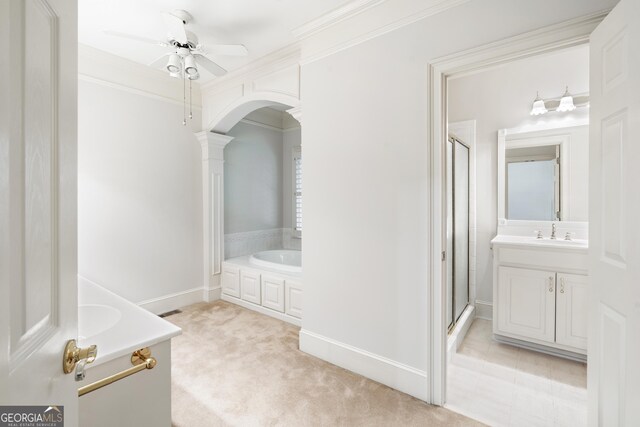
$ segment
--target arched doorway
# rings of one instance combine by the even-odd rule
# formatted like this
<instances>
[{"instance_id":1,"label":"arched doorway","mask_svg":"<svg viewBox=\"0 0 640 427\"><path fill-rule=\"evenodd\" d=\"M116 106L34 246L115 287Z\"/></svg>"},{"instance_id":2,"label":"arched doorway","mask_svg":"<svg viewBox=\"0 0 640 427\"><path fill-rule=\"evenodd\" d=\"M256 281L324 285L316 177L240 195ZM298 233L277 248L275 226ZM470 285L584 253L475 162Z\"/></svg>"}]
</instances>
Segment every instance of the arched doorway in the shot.
<instances>
[{"instance_id":1,"label":"arched doorway","mask_svg":"<svg viewBox=\"0 0 640 427\"><path fill-rule=\"evenodd\" d=\"M234 138L225 134L248 114L261 108L277 105L283 105L291 107L285 110L301 124L301 110L299 98L274 92L262 92L245 96L237 100L223 110L205 127L210 130L195 133L202 149L202 192L203 208L202 212L203 230L203 300L212 301L220 298L221 290L221 271L224 258L224 148Z\"/></svg>"}]
</instances>

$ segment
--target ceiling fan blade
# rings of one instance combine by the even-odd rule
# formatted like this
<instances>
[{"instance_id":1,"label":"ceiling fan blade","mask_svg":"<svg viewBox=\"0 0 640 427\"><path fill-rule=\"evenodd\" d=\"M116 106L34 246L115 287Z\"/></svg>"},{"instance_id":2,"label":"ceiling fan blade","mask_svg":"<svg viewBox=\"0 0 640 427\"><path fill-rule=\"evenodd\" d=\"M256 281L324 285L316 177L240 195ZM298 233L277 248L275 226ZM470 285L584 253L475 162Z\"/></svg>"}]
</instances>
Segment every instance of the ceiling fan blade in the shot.
<instances>
[{"instance_id":1,"label":"ceiling fan blade","mask_svg":"<svg viewBox=\"0 0 640 427\"><path fill-rule=\"evenodd\" d=\"M167 25L169 33L175 40L182 44L186 44L188 41L186 31L184 27L184 21L180 18L170 13L166 12L162 12L162 15L166 25Z\"/></svg>"},{"instance_id":2,"label":"ceiling fan blade","mask_svg":"<svg viewBox=\"0 0 640 427\"><path fill-rule=\"evenodd\" d=\"M201 54L195 54L197 64L202 66L208 71L216 76L221 76L226 74L227 72L226 70L205 56Z\"/></svg>"},{"instance_id":3,"label":"ceiling fan blade","mask_svg":"<svg viewBox=\"0 0 640 427\"><path fill-rule=\"evenodd\" d=\"M211 54L215 55L232 56L247 56L248 52L247 48L241 44L231 44L227 45L215 44L217 45L206 46L206 51Z\"/></svg>"},{"instance_id":4,"label":"ceiling fan blade","mask_svg":"<svg viewBox=\"0 0 640 427\"><path fill-rule=\"evenodd\" d=\"M113 36L141 42L155 45L163 47L168 47L169 45L165 42L160 41L145 37L108 30L107 30L102 33L111 36Z\"/></svg>"},{"instance_id":5,"label":"ceiling fan blade","mask_svg":"<svg viewBox=\"0 0 640 427\"><path fill-rule=\"evenodd\" d=\"M166 53L155 60L151 63L148 65L154 68L160 68L162 65L163 69L166 64L166 57L172 54L171 53L172 52Z\"/></svg>"}]
</instances>

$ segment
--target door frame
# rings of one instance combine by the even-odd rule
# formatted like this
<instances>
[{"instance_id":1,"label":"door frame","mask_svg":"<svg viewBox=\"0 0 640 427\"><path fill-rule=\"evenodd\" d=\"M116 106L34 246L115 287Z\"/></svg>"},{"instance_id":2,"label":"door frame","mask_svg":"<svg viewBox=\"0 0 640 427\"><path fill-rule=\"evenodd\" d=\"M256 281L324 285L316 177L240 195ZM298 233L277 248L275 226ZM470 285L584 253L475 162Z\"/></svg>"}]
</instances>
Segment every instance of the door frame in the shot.
<instances>
[{"instance_id":1,"label":"door frame","mask_svg":"<svg viewBox=\"0 0 640 427\"><path fill-rule=\"evenodd\" d=\"M447 121L447 79L453 75L457 77L470 74L516 60L587 44L591 33L609 13L610 9L546 27L437 59L427 64L429 111L428 150L430 170L429 196L430 204L430 246L428 295L430 311L428 329L428 341L430 345L428 368L428 402L437 405L444 405L446 401L446 353L447 349L446 296L446 262L443 258L443 252L446 248L446 169L445 144L448 136Z\"/></svg>"}]
</instances>

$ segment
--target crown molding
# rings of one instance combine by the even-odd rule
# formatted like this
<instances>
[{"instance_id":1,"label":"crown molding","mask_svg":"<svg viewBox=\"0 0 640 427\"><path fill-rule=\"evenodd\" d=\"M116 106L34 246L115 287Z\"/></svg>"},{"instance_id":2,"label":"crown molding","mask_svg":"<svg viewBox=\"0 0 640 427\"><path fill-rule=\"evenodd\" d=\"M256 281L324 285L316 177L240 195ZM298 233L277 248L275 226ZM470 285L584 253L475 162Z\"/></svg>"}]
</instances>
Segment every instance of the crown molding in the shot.
<instances>
[{"instance_id":1,"label":"crown molding","mask_svg":"<svg viewBox=\"0 0 640 427\"><path fill-rule=\"evenodd\" d=\"M350 18L378 5L387 0L354 0L323 15L292 30L292 33L295 38L302 40L328 28L346 19Z\"/></svg>"},{"instance_id":2,"label":"crown molding","mask_svg":"<svg viewBox=\"0 0 640 427\"><path fill-rule=\"evenodd\" d=\"M171 77L166 73L156 69L83 44L78 44L78 71L79 79L126 91L155 99L172 102L181 105L183 104L183 86L181 81ZM200 83L192 82L193 108L201 109Z\"/></svg>"},{"instance_id":3,"label":"crown molding","mask_svg":"<svg viewBox=\"0 0 640 427\"><path fill-rule=\"evenodd\" d=\"M78 74L78 80L100 85L145 97L180 106L183 107L183 100L179 100L174 98L161 95L132 87L124 84L112 82L101 78L97 78L89 75L82 74ZM193 104L191 109L200 111L203 107Z\"/></svg>"},{"instance_id":4,"label":"crown molding","mask_svg":"<svg viewBox=\"0 0 640 427\"><path fill-rule=\"evenodd\" d=\"M279 132L283 132L285 130L282 128L278 127L248 119L240 119L240 123L243 123L249 125L266 129Z\"/></svg>"},{"instance_id":5,"label":"crown molding","mask_svg":"<svg viewBox=\"0 0 640 427\"><path fill-rule=\"evenodd\" d=\"M334 22L332 26L337 35L325 32L326 27L306 36L302 54L300 64L305 65L327 57L401 28L469 2L471 0L433 0L428 2L424 0L401 0L394 2L379 2L348 17L349 21L357 17L357 25L353 23L344 23L341 29L337 24L347 20L347 18ZM426 7L425 3L430 3Z\"/></svg>"},{"instance_id":6,"label":"crown molding","mask_svg":"<svg viewBox=\"0 0 640 427\"><path fill-rule=\"evenodd\" d=\"M227 74L200 85L201 92L217 91L242 81L248 79L265 75L277 70L284 66L298 63L300 56L300 45L298 41L293 43L259 58L240 68L232 71Z\"/></svg>"}]
</instances>

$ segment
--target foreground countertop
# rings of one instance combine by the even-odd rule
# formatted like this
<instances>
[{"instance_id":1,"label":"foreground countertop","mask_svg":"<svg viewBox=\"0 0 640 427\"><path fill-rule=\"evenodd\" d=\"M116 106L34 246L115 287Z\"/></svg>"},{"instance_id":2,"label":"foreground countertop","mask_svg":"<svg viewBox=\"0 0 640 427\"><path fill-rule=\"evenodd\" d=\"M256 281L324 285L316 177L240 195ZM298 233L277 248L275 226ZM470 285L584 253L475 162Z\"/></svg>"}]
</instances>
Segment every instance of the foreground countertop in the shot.
<instances>
[{"instance_id":1,"label":"foreground countertop","mask_svg":"<svg viewBox=\"0 0 640 427\"><path fill-rule=\"evenodd\" d=\"M97 359L91 364L87 365L88 369L125 355L130 355L133 351L159 343L181 334L182 329L129 301L86 279L78 277L78 302L79 310L89 307L91 309L98 308L115 313L113 309L119 311L120 316L112 316L109 321L105 316L101 318L99 310L94 318L88 319L86 326L82 324L82 316L79 316L79 336L78 345L83 347L95 344L98 348ZM86 333L89 328L89 322L95 330L104 329L92 335ZM105 325L106 329L101 327L100 322L109 322Z\"/></svg>"},{"instance_id":2,"label":"foreground countertop","mask_svg":"<svg viewBox=\"0 0 640 427\"><path fill-rule=\"evenodd\" d=\"M584 252L588 252L588 240L582 240L578 239L567 241L562 239L552 240L547 237L540 239L534 237L528 236L498 235L491 241L492 245L524 246L530 248L539 248L576 251Z\"/></svg>"}]
</instances>

